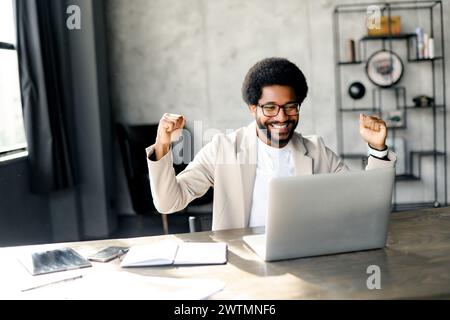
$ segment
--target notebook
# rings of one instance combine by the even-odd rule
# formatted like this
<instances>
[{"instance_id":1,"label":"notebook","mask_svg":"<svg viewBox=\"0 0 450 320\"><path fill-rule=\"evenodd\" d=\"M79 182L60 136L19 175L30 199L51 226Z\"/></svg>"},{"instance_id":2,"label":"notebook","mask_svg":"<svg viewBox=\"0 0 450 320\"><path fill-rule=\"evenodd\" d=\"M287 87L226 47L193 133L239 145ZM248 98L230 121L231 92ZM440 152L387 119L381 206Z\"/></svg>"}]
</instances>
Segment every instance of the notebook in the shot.
<instances>
[{"instance_id":1,"label":"notebook","mask_svg":"<svg viewBox=\"0 0 450 320\"><path fill-rule=\"evenodd\" d=\"M89 261L74 250L70 248L63 248L51 250L34 252L25 254L17 258L28 271L31 275L37 275L82 268L92 266Z\"/></svg>"},{"instance_id":2,"label":"notebook","mask_svg":"<svg viewBox=\"0 0 450 320\"><path fill-rule=\"evenodd\" d=\"M227 261L227 247L226 243L192 242L186 242L181 244L173 243L157 243L145 245L141 245L131 246L121 263L121 267L161 266L164 265L194 265L225 264Z\"/></svg>"}]
</instances>

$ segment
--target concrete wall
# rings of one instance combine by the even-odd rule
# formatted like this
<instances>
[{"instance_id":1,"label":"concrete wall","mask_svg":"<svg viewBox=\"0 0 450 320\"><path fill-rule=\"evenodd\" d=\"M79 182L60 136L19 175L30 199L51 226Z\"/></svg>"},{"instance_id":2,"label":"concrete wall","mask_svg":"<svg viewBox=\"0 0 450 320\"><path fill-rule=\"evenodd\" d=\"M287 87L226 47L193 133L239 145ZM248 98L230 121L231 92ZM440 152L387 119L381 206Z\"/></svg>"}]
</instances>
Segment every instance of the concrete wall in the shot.
<instances>
[{"instance_id":1,"label":"concrete wall","mask_svg":"<svg viewBox=\"0 0 450 320\"><path fill-rule=\"evenodd\" d=\"M232 129L247 124L252 120L241 98L240 88L245 74L251 65L262 58L270 56L283 56L296 63L304 72L309 82L310 92L301 112L301 121L297 131L320 134L332 149L336 150L337 146L332 12L337 4L354 3L369 3L369 1L305 0L285 0L276 2L271 0L185 0L105 0L112 103L116 120L131 123L156 123L164 112L182 113L186 116L191 128L196 120L201 120L203 128ZM419 115L416 124L417 129L410 136L414 142L414 148L426 148L429 144L430 133L424 129L428 126L428 120ZM405 186L404 200L419 199L427 196L430 180L411 187ZM130 211L126 194L127 190L122 176L118 186L119 211ZM357 151L364 151L364 143L359 139L356 124L352 138ZM349 30L358 30L364 21L347 19ZM444 1L445 26L449 25L450 7L448 2ZM445 40L447 48L447 77L449 67L450 33L447 33ZM348 79L359 79L360 70L348 73ZM412 83L421 88L422 84L412 77ZM430 166L424 166L425 170L432 174ZM351 123L357 124L355 117ZM118 167L118 176L122 174Z\"/></svg>"}]
</instances>

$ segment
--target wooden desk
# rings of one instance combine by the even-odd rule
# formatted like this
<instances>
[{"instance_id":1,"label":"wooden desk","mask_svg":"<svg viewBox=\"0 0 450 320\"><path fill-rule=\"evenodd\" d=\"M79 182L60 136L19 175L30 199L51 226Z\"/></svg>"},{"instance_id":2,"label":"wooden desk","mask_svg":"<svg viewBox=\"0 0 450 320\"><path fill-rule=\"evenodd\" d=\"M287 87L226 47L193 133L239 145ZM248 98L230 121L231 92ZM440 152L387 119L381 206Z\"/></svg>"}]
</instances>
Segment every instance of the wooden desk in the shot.
<instances>
[{"instance_id":1,"label":"wooden desk","mask_svg":"<svg viewBox=\"0 0 450 320\"><path fill-rule=\"evenodd\" d=\"M148 243L169 238L179 241L225 241L229 244L228 264L215 266L173 267L174 266L125 269L121 269L117 260L106 263L94 263L93 267L79 270L85 278L109 274L113 284L115 275L127 272L142 275L197 279L208 277L222 280L225 284L224 289L209 298L214 299L386 299L419 298L450 298L450 207L445 208L430 209L392 214L387 245L384 249L266 263L262 262L242 241L242 236L255 233L260 233L262 229L241 229L213 232L111 240L76 242L65 244L53 244L46 247L56 247L69 246L86 255L109 245L127 246ZM96 293L94 286L87 296L71 296L71 286L83 280L76 280L59 285L50 286L47 290L37 289L30 295L17 294L12 291L12 285L24 277L30 277L23 268L13 257L14 253L26 247L0 248L1 283L0 298L100 298L106 298L100 291ZM366 283L369 276L366 272L369 265L378 265L381 269L381 290L368 290ZM133 289L124 290L118 285L114 298L135 298L131 293ZM144 299L148 297L144 289L140 291L139 296Z\"/></svg>"}]
</instances>

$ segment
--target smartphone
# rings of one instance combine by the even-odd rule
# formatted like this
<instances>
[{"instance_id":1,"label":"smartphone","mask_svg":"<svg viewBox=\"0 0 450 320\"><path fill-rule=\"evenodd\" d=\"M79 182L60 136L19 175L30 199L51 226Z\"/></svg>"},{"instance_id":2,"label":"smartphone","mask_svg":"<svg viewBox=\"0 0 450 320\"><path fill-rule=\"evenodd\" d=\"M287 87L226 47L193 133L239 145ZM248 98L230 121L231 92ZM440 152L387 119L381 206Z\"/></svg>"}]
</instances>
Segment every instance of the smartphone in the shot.
<instances>
[{"instance_id":1,"label":"smartphone","mask_svg":"<svg viewBox=\"0 0 450 320\"><path fill-rule=\"evenodd\" d=\"M103 262L107 262L116 258L120 255L125 253L128 251L128 247L111 246L106 248L105 248L89 256L88 259L92 261Z\"/></svg>"}]
</instances>

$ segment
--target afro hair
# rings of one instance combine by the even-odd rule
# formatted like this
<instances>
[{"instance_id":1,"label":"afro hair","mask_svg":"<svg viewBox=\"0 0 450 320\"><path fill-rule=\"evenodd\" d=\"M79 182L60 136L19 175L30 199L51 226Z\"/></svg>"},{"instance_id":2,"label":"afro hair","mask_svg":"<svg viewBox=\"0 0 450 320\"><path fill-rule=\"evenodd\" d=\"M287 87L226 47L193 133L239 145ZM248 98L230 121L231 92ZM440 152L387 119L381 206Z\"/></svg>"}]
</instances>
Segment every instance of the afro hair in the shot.
<instances>
[{"instance_id":1,"label":"afro hair","mask_svg":"<svg viewBox=\"0 0 450 320\"><path fill-rule=\"evenodd\" d=\"M296 95L297 101L301 103L306 98L308 90L306 79L303 73L295 64L284 58L273 57L264 59L256 63L248 72L244 80L242 88L242 93L243 99L247 105L256 105L261 97L263 87L273 85L285 85L293 88Z\"/></svg>"}]
</instances>

